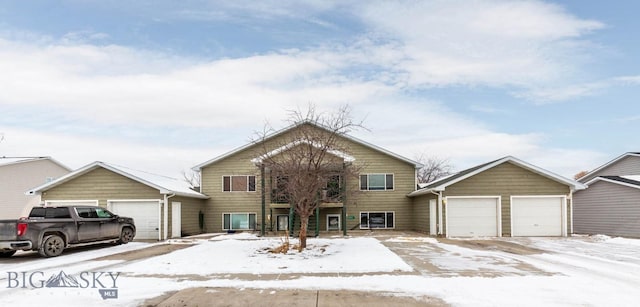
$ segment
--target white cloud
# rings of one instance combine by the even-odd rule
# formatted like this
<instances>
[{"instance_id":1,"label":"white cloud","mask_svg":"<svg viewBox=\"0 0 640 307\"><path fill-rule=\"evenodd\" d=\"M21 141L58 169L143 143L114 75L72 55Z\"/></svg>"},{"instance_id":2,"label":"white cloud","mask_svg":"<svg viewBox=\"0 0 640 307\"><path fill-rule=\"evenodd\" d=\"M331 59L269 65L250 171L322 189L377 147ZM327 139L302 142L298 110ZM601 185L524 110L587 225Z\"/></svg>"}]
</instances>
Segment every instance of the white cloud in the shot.
<instances>
[{"instance_id":1,"label":"white cloud","mask_svg":"<svg viewBox=\"0 0 640 307\"><path fill-rule=\"evenodd\" d=\"M533 88L524 92L514 93L514 96L532 101L538 104L547 104L568 101L601 94L611 88L623 86L635 86L640 85L640 76L623 76L608 78L592 82L568 84L562 86Z\"/></svg>"},{"instance_id":2,"label":"white cloud","mask_svg":"<svg viewBox=\"0 0 640 307\"><path fill-rule=\"evenodd\" d=\"M339 44L321 42L314 48L282 50L240 58L209 60L185 57L115 45L94 45L92 40L105 38L100 33L73 32L58 40L46 37L24 40L8 35L0 39L0 83L0 106L66 114L59 124L74 127L74 121L91 121L98 129L134 123L150 128L189 127L222 135L240 145L250 136L236 133L238 127L259 129L266 118L277 127L286 114L285 110L313 101L322 112L347 103L353 106L355 116L364 117L372 133L358 133L363 139L410 157L426 150L450 158L463 168L510 154L557 168L560 173L571 168L584 169L573 160L559 166L552 162L583 155L587 161L594 153L557 149L545 150L543 137L535 133L511 134L497 132L478 121L461 115L441 103L425 97L416 98L414 92L423 88L465 85L523 89L537 89L569 76L576 65L569 56L583 35L603 27L602 23L574 18L559 7L535 1L515 2L491 1L439 2L376 2L354 5L350 13L359 15L371 31L356 40ZM0 146L9 155L50 155L75 167L98 160L147 169L170 175L231 149L205 143L196 149L173 145L170 139L141 144L134 139L118 139L37 131L27 117L20 129L4 129L7 138ZM563 94L538 92L544 99L574 97L591 93L578 88ZM259 5L253 9L277 16L293 16L292 11ZM336 4L311 3L311 12L335 9ZM228 18L222 12L209 16L186 16L192 18Z\"/></svg>"},{"instance_id":3,"label":"white cloud","mask_svg":"<svg viewBox=\"0 0 640 307\"><path fill-rule=\"evenodd\" d=\"M517 97L524 98L532 101L538 104L547 104L577 99L598 94L610 86L610 82L591 82L593 83L576 84L559 87L540 88L532 89L526 92L513 94Z\"/></svg>"},{"instance_id":4,"label":"white cloud","mask_svg":"<svg viewBox=\"0 0 640 307\"><path fill-rule=\"evenodd\" d=\"M527 88L532 85L545 84L565 78L575 69L575 55L584 52L577 43L585 34L605 27L601 22L579 19L565 12L561 7L537 1L423 1L419 2L374 2L362 10L362 18L378 32L402 43L406 58L400 66L410 74L410 85L441 86L460 84L469 85L504 86L509 85Z\"/></svg>"},{"instance_id":5,"label":"white cloud","mask_svg":"<svg viewBox=\"0 0 640 307\"><path fill-rule=\"evenodd\" d=\"M175 146L170 143L158 145L152 145L136 143L126 139L116 139L100 137L82 136L70 134L53 133L46 130L33 130L18 128L3 128L5 139L0 144L0 156L51 156L58 161L73 169L80 167L95 161L104 161L154 173L180 178L182 172L223 152L212 147L196 148L188 148Z\"/></svg>"}]
</instances>

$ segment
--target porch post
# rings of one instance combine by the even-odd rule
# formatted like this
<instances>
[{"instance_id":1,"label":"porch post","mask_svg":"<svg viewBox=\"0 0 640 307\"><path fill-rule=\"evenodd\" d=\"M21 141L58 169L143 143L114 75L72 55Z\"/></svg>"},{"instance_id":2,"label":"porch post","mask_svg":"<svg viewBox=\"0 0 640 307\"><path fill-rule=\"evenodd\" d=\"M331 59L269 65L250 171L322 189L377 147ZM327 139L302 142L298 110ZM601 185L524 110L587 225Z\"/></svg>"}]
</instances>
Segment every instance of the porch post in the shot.
<instances>
[{"instance_id":1,"label":"porch post","mask_svg":"<svg viewBox=\"0 0 640 307\"><path fill-rule=\"evenodd\" d=\"M316 222L315 236L318 237L319 235L319 227L320 219L319 214L320 210L319 206L315 208Z\"/></svg>"},{"instance_id":2,"label":"porch post","mask_svg":"<svg viewBox=\"0 0 640 307\"><path fill-rule=\"evenodd\" d=\"M260 167L261 171L261 216L262 214L261 221L261 236L265 236L266 210L266 205L265 184L265 165L263 164L262 163Z\"/></svg>"},{"instance_id":3,"label":"porch post","mask_svg":"<svg viewBox=\"0 0 640 307\"><path fill-rule=\"evenodd\" d=\"M346 183L347 185L346 178L346 170L347 164L343 162L343 171L342 176L340 176L342 183L341 189L342 199L342 203L341 220L342 224L343 236L347 236L347 231L346 210L347 197L346 188L347 190Z\"/></svg>"},{"instance_id":4,"label":"porch post","mask_svg":"<svg viewBox=\"0 0 640 307\"><path fill-rule=\"evenodd\" d=\"M294 232L294 209L292 204L290 204L289 217L289 230L290 236L293 236Z\"/></svg>"},{"instance_id":5,"label":"porch post","mask_svg":"<svg viewBox=\"0 0 640 307\"><path fill-rule=\"evenodd\" d=\"M269 213L270 211L270 218L271 216L270 221L269 229L272 233L273 231L273 222L274 224L273 218L274 220L273 212L273 208L270 208ZM277 224L277 221L276 222Z\"/></svg>"}]
</instances>

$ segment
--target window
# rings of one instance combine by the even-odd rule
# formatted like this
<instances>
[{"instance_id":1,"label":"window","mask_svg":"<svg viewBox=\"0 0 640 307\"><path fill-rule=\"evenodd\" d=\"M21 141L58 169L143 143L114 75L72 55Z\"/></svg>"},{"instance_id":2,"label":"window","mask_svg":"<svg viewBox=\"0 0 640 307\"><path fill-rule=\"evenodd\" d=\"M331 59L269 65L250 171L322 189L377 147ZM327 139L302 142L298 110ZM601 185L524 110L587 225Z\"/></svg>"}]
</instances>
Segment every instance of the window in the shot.
<instances>
[{"instance_id":1,"label":"window","mask_svg":"<svg viewBox=\"0 0 640 307\"><path fill-rule=\"evenodd\" d=\"M391 229L395 227L394 212L360 212L360 229Z\"/></svg>"},{"instance_id":2,"label":"window","mask_svg":"<svg viewBox=\"0 0 640 307\"><path fill-rule=\"evenodd\" d=\"M53 218L71 218L68 207L46 208L36 207L38 208L33 208L29 216L29 217L34 219Z\"/></svg>"},{"instance_id":3,"label":"window","mask_svg":"<svg viewBox=\"0 0 640 307\"><path fill-rule=\"evenodd\" d=\"M394 174L366 174L364 175L360 175L360 190L394 190Z\"/></svg>"},{"instance_id":4,"label":"window","mask_svg":"<svg viewBox=\"0 0 640 307\"><path fill-rule=\"evenodd\" d=\"M112 218L113 216L114 215L110 212L104 209L100 208L95 208L97 215L100 218Z\"/></svg>"},{"instance_id":5,"label":"window","mask_svg":"<svg viewBox=\"0 0 640 307\"><path fill-rule=\"evenodd\" d=\"M112 213L102 208L82 207L80 207L75 209L79 217L84 218L110 218L114 216Z\"/></svg>"},{"instance_id":6,"label":"window","mask_svg":"<svg viewBox=\"0 0 640 307\"><path fill-rule=\"evenodd\" d=\"M237 192L256 191L256 176L240 175L242 176L223 176L223 191L228 192Z\"/></svg>"},{"instance_id":7,"label":"window","mask_svg":"<svg viewBox=\"0 0 640 307\"><path fill-rule=\"evenodd\" d=\"M341 192L341 179L340 175L335 175L330 177L327 183L326 190L326 194L322 197L330 200L337 200L340 198Z\"/></svg>"},{"instance_id":8,"label":"window","mask_svg":"<svg viewBox=\"0 0 640 307\"><path fill-rule=\"evenodd\" d=\"M254 230L256 225L256 213L224 213L223 216L223 230Z\"/></svg>"}]
</instances>

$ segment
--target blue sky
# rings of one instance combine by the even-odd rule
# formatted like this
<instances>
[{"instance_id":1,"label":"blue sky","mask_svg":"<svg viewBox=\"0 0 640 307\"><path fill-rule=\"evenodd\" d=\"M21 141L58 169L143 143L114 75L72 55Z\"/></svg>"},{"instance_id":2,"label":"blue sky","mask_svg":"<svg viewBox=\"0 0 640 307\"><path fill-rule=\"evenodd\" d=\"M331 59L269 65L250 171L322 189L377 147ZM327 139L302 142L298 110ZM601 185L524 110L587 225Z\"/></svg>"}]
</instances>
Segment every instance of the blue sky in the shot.
<instances>
[{"instance_id":1,"label":"blue sky","mask_svg":"<svg viewBox=\"0 0 640 307\"><path fill-rule=\"evenodd\" d=\"M357 1L0 1L0 132L5 138L0 143L0 156L51 156L74 168L99 160L174 176L193 166L246 143L267 121L276 128L284 127L288 109L305 108L310 102L325 113L348 103L356 120L363 119L369 131L357 131L355 136L410 158L423 154L447 159L459 170L509 154L569 177L580 171L591 169L627 151L639 151L637 140L640 106L635 99L640 93L640 45L635 35L640 25L634 14L640 9L634 1Z\"/></svg>"}]
</instances>

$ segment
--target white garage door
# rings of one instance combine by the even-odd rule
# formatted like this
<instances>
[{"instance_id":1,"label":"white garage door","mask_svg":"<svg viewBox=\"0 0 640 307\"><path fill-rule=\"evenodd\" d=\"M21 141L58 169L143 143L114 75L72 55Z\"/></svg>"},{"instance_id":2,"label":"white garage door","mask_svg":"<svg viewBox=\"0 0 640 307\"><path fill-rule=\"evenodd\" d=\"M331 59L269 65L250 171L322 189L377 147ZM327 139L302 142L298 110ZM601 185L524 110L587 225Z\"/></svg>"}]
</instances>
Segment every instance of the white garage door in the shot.
<instances>
[{"instance_id":1,"label":"white garage door","mask_svg":"<svg viewBox=\"0 0 640 307\"><path fill-rule=\"evenodd\" d=\"M467 237L490 236L499 236L499 197L456 198L448 197L446 201L446 231L448 237Z\"/></svg>"},{"instance_id":2,"label":"white garage door","mask_svg":"<svg viewBox=\"0 0 640 307\"><path fill-rule=\"evenodd\" d=\"M511 204L512 226L512 236L563 236L563 211L565 207L565 201L564 197L512 197Z\"/></svg>"},{"instance_id":3,"label":"white garage door","mask_svg":"<svg viewBox=\"0 0 640 307\"><path fill-rule=\"evenodd\" d=\"M135 239L159 239L159 201L155 200L156 201L109 201L109 207L112 212L119 215L133 218L136 228L136 234Z\"/></svg>"}]
</instances>

